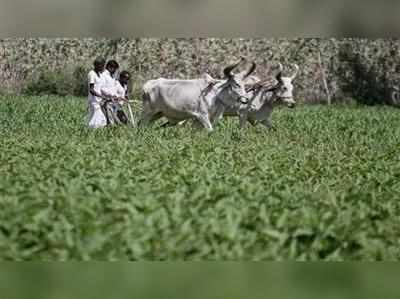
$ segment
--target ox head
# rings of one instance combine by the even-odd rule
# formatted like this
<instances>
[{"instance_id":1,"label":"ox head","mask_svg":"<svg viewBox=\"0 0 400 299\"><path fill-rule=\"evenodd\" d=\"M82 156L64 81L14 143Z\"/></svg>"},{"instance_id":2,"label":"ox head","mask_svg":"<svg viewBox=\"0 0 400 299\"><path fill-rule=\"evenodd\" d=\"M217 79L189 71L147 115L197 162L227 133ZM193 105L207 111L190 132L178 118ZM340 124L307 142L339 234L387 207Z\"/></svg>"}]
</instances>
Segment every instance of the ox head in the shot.
<instances>
[{"instance_id":1,"label":"ox head","mask_svg":"<svg viewBox=\"0 0 400 299\"><path fill-rule=\"evenodd\" d=\"M283 76L283 68L282 64L279 64L279 71L275 78L276 78L277 82L278 82L274 89L276 97L290 108L294 108L296 104L296 101L294 100L293 93L293 88L294 90L293 83L294 79L297 77L299 70L299 66L296 64L294 64L294 71L291 76Z\"/></svg>"},{"instance_id":2,"label":"ox head","mask_svg":"<svg viewBox=\"0 0 400 299\"><path fill-rule=\"evenodd\" d=\"M231 106L235 106L239 104L247 104L249 100L248 95L245 88L245 80L254 72L256 68L256 63L252 62L250 67L245 71L238 74L234 74L233 70L237 68L245 59L241 57L240 61L226 67L223 72L225 77L224 81L220 87L220 91L219 98L227 105Z\"/></svg>"}]
</instances>

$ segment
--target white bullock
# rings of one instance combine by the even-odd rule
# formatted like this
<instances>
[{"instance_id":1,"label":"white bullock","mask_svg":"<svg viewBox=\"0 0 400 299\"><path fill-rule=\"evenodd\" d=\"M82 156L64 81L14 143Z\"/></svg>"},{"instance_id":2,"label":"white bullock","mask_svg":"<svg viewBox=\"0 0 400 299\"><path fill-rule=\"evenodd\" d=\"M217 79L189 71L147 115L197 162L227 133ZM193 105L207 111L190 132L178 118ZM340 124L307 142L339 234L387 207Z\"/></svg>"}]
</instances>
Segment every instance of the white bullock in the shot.
<instances>
[{"instance_id":1,"label":"white bullock","mask_svg":"<svg viewBox=\"0 0 400 299\"><path fill-rule=\"evenodd\" d=\"M296 103L293 94L293 80L297 77L299 69L298 65L294 65L294 73L290 76L282 76L283 67L280 63L278 73L274 78L250 84L247 90L249 99L248 103L241 105L239 109L231 109L229 108L225 109L224 116L239 116L241 127L245 127L246 123L248 122L254 125L259 123L268 128L273 128L271 118L274 106L280 103L284 103L290 108L295 107ZM257 81L256 77L252 76L252 80Z\"/></svg>"},{"instance_id":2,"label":"white bullock","mask_svg":"<svg viewBox=\"0 0 400 299\"><path fill-rule=\"evenodd\" d=\"M221 117L226 109L236 111L240 105L248 103L248 94L245 89L244 82L251 74L255 69L255 64L246 72L236 75L231 72L244 61L243 57L239 62L229 66L224 69L225 80L216 80L206 73L201 79L185 80L174 80L162 78L146 82L143 88L143 107L141 119L139 125L144 126L162 117L167 118L170 125L174 125L182 121L192 119L198 122L208 131L213 131L213 126Z\"/></svg>"}]
</instances>

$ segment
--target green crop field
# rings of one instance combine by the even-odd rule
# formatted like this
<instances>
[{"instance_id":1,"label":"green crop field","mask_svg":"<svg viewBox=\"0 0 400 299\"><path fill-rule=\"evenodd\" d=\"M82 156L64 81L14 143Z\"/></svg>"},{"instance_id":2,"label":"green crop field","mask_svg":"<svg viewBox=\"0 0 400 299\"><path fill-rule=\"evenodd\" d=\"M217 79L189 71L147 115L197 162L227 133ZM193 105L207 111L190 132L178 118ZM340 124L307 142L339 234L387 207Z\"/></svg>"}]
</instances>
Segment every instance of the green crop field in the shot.
<instances>
[{"instance_id":1,"label":"green crop field","mask_svg":"<svg viewBox=\"0 0 400 299\"><path fill-rule=\"evenodd\" d=\"M224 120L211 135L188 127L161 129L155 128L137 129L121 127L93 131L85 128L86 100L77 98L2 96L0 102L0 260L7 260L320 260L400 260L400 110L384 107L338 106L300 106L292 111L283 107L274 112L275 131L268 131L261 127L238 128L237 120Z\"/></svg>"}]
</instances>

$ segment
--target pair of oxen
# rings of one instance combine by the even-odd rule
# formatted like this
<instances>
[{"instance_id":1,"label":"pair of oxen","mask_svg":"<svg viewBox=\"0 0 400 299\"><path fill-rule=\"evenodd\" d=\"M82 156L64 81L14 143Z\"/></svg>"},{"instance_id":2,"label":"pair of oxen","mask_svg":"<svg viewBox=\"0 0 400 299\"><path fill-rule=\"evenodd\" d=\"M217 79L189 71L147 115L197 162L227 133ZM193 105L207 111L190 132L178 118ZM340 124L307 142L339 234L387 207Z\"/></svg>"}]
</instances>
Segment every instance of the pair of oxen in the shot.
<instances>
[{"instance_id":1,"label":"pair of oxen","mask_svg":"<svg viewBox=\"0 0 400 299\"><path fill-rule=\"evenodd\" d=\"M225 78L221 80L214 79L208 74L204 74L200 79L188 80L174 80L162 78L148 81L143 85L143 108L139 126L146 126L164 116L169 121L163 126L173 126L191 119L195 125L202 127L211 132L218 121L224 116L239 116L240 126L244 127L248 122L254 125L260 123L269 129L273 128L271 117L274 106L278 103L283 103L292 109L296 103L293 96L293 82L300 68L295 64L293 74L289 76L283 76L283 66L279 63L279 69L276 75L266 80L262 80L253 74L257 66L253 61L250 67L244 71L236 74L232 72L247 60L242 58L237 62L228 66L223 71Z\"/></svg>"}]
</instances>

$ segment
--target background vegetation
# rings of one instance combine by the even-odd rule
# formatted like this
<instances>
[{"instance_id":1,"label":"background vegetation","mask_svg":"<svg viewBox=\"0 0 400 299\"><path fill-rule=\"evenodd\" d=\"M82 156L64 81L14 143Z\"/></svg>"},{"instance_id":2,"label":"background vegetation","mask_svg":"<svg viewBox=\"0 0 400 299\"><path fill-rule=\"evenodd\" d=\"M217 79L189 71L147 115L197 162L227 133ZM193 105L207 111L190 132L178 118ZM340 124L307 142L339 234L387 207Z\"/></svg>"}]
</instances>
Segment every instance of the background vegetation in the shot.
<instances>
[{"instance_id":1,"label":"background vegetation","mask_svg":"<svg viewBox=\"0 0 400 299\"><path fill-rule=\"evenodd\" d=\"M188 127L159 130L153 128L138 130L123 127L92 131L85 127L86 100L80 98L2 96L0 102L0 260L281 260L398 260L400 256L400 155L400 120L397 110L386 107L364 107L350 105L306 106L293 110L279 109L274 116L277 132L271 132L259 127L240 130L236 120L225 120L212 135L192 130Z\"/></svg>"},{"instance_id":2,"label":"background vegetation","mask_svg":"<svg viewBox=\"0 0 400 299\"><path fill-rule=\"evenodd\" d=\"M400 41L396 39L359 39L355 38L339 39L304 38L298 39L229 39L199 38L169 39L162 38L115 39L4 39L0 40L0 90L4 92L23 92L29 94L39 94L48 93L62 95L86 95L85 87L86 75L95 57L100 56L116 59L121 62L122 68L127 69L133 73L133 90L137 91L146 80L163 76L167 77L188 78L196 77L206 71L217 77L221 77L221 69L228 63L242 54L259 64L258 73L261 77L268 75L272 65L282 61L289 69L290 63L298 63L301 67L301 72L296 84L297 95L300 100L307 102L326 102L329 94L333 101L347 101L350 97L367 104L383 103L394 105L400 105L398 94L399 77ZM322 82L325 77L327 85Z\"/></svg>"}]
</instances>

